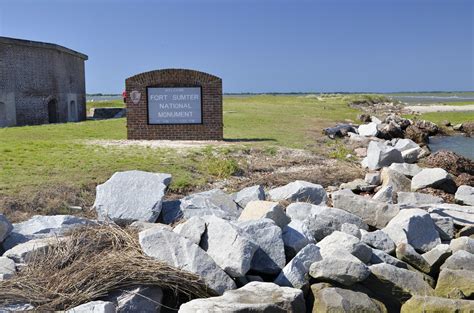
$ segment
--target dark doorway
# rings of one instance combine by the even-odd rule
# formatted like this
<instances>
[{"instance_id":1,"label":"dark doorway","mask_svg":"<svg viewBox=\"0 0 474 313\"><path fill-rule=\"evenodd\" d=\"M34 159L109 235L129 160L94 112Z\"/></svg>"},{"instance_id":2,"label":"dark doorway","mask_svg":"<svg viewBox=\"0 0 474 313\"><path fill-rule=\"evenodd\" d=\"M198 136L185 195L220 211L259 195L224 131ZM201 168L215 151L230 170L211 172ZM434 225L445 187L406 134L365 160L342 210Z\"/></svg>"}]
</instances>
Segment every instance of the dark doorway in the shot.
<instances>
[{"instance_id":1,"label":"dark doorway","mask_svg":"<svg viewBox=\"0 0 474 313\"><path fill-rule=\"evenodd\" d=\"M56 123L58 122L57 109L57 100L53 99L48 102L48 113L49 123Z\"/></svg>"}]
</instances>

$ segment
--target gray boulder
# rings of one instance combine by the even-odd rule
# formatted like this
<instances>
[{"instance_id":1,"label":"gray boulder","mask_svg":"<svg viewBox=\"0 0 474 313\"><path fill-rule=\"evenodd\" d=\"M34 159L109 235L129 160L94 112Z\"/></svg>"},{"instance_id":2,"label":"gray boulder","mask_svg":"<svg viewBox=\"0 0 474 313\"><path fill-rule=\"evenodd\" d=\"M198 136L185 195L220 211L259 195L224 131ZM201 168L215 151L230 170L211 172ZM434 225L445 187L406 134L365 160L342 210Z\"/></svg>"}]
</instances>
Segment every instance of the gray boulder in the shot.
<instances>
[{"instance_id":1,"label":"gray boulder","mask_svg":"<svg viewBox=\"0 0 474 313\"><path fill-rule=\"evenodd\" d=\"M446 203L441 203L439 204L435 204L419 205L419 207L425 209L431 214L436 214L443 217L451 217L455 225L460 227L469 226L474 224L474 206L469 206L461 205Z\"/></svg>"},{"instance_id":2,"label":"gray boulder","mask_svg":"<svg viewBox=\"0 0 474 313\"><path fill-rule=\"evenodd\" d=\"M394 187L389 185L385 185L387 186L384 186L377 191L372 198L372 200L373 200L381 202L389 203L389 204L393 203L394 193Z\"/></svg>"},{"instance_id":3,"label":"gray boulder","mask_svg":"<svg viewBox=\"0 0 474 313\"><path fill-rule=\"evenodd\" d=\"M342 232L353 236L358 238L359 240L361 237L361 232L360 228L356 225L349 223L342 223L340 231Z\"/></svg>"},{"instance_id":4,"label":"gray boulder","mask_svg":"<svg viewBox=\"0 0 474 313\"><path fill-rule=\"evenodd\" d=\"M426 312L474 312L474 301L470 300L449 299L445 298L438 297L424 296L414 296L404 303L401 309L401 313Z\"/></svg>"},{"instance_id":5,"label":"gray boulder","mask_svg":"<svg viewBox=\"0 0 474 313\"><path fill-rule=\"evenodd\" d=\"M254 186L247 187L234 194L233 199L234 197L234 201L242 208L246 208L245 207L250 201L265 200L265 192L262 185L256 185Z\"/></svg>"},{"instance_id":6,"label":"gray boulder","mask_svg":"<svg viewBox=\"0 0 474 313\"><path fill-rule=\"evenodd\" d=\"M56 244L62 240L61 238L44 238L40 239L35 239L19 244L8 250L2 255L15 261L15 263L27 263L33 260L34 258L45 254L52 245Z\"/></svg>"},{"instance_id":7,"label":"gray boulder","mask_svg":"<svg viewBox=\"0 0 474 313\"><path fill-rule=\"evenodd\" d=\"M380 172L374 172L370 173L366 173L364 180L370 185L380 185L381 183L381 179Z\"/></svg>"},{"instance_id":8,"label":"gray boulder","mask_svg":"<svg viewBox=\"0 0 474 313\"><path fill-rule=\"evenodd\" d=\"M377 301L372 300L371 298L364 293L340 288L331 287L329 288L324 288L314 293L314 301L313 312L361 312L384 313L386 310L383 304Z\"/></svg>"},{"instance_id":9,"label":"gray boulder","mask_svg":"<svg viewBox=\"0 0 474 313\"><path fill-rule=\"evenodd\" d=\"M274 201L279 201L284 200L294 202L300 201L301 202L307 202L315 204L325 204L327 200L327 195L325 190L321 185L315 184L309 182L297 180L288 184L284 186L272 189L268 192L270 199Z\"/></svg>"},{"instance_id":10,"label":"gray boulder","mask_svg":"<svg viewBox=\"0 0 474 313\"><path fill-rule=\"evenodd\" d=\"M450 248L449 245L445 244L440 244L431 250L427 252L422 255L423 259L427 262L431 269L430 274L432 275L436 275L439 271L440 267L445 261L452 253Z\"/></svg>"},{"instance_id":11,"label":"gray boulder","mask_svg":"<svg viewBox=\"0 0 474 313\"><path fill-rule=\"evenodd\" d=\"M413 247L408 244L404 243L400 243L396 249L396 254L397 258L411 265L416 269L420 271L428 274L431 270L431 266L421 255L417 253Z\"/></svg>"},{"instance_id":12,"label":"gray boulder","mask_svg":"<svg viewBox=\"0 0 474 313\"><path fill-rule=\"evenodd\" d=\"M309 279L308 275L311 264L318 261L322 259L319 248L314 244L309 244L302 249L298 253L283 269L279 275L274 282L280 286L286 286L301 289L307 286Z\"/></svg>"},{"instance_id":13,"label":"gray boulder","mask_svg":"<svg viewBox=\"0 0 474 313\"><path fill-rule=\"evenodd\" d=\"M465 185L461 185L457 190L455 194L455 199L457 203L474 206L474 187L469 186Z\"/></svg>"},{"instance_id":14,"label":"gray boulder","mask_svg":"<svg viewBox=\"0 0 474 313\"><path fill-rule=\"evenodd\" d=\"M386 305L393 307L400 307L400 305L414 295L429 296L434 295L434 291L430 285L423 279L423 275L417 272L400 268L395 266L383 263L370 265L371 276L363 282L364 286L374 293Z\"/></svg>"},{"instance_id":15,"label":"gray boulder","mask_svg":"<svg viewBox=\"0 0 474 313\"><path fill-rule=\"evenodd\" d=\"M167 187L166 183L169 183L170 178L170 174L161 174L138 171L115 172L111 178L96 188L96 198L93 207L97 212L99 220L109 220L121 224L129 224L135 221L155 222L160 214L162 205L162 200Z\"/></svg>"},{"instance_id":16,"label":"gray boulder","mask_svg":"<svg viewBox=\"0 0 474 313\"><path fill-rule=\"evenodd\" d=\"M208 254L197 245L185 238L171 231L164 228L150 228L139 233L139 240L141 248L145 254L167 264L199 275L211 289L220 294L227 290L236 288L234 281L222 270Z\"/></svg>"},{"instance_id":17,"label":"gray boulder","mask_svg":"<svg viewBox=\"0 0 474 313\"><path fill-rule=\"evenodd\" d=\"M282 238L282 231L280 227L276 225L273 220L264 218L259 220L254 220L243 222L239 222L238 225L244 232L247 237L258 245L258 247L251 261L251 265L250 269L258 273L271 274L278 274L285 265L286 263L284 244Z\"/></svg>"},{"instance_id":18,"label":"gray boulder","mask_svg":"<svg viewBox=\"0 0 474 313\"><path fill-rule=\"evenodd\" d=\"M460 238L453 239L450 243L450 247L453 253L454 253L460 250L463 250L468 252L474 254L474 240L473 238L465 237L458 237Z\"/></svg>"},{"instance_id":19,"label":"gray boulder","mask_svg":"<svg viewBox=\"0 0 474 313\"><path fill-rule=\"evenodd\" d=\"M391 265L401 268L408 269L408 265L407 264L388 254L381 250L376 249L372 249L372 255L370 260L370 264L374 265L375 264L385 263Z\"/></svg>"},{"instance_id":20,"label":"gray boulder","mask_svg":"<svg viewBox=\"0 0 474 313\"><path fill-rule=\"evenodd\" d=\"M231 196L219 189L215 189L190 195L180 200L180 213L182 218L188 219L193 216L197 216L201 217L213 215L228 220L235 220L239 217L242 210L233 200Z\"/></svg>"},{"instance_id":21,"label":"gray boulder","mask_svg":"<svg viewBox=\"0 0 474 313\"><path fill-rule=\"evenodd\" d=\"M382 169L381 173L382 185L383 187L387 186L391 186L393 189L393 193L396 193L402 191L410 191L411 181L404 175L398 172L387 167L386 167Z\"/></svg>"},{"instance_id":22,"label":"gray boulder","mask_svg":"<svg viewBox=\"0 0 474 313\"><path fill-rule=\"evenodd\" d=\"M3 214L0 214L0 245L4 240L8 235L9 235L13 228L12 224L11 224Z\"/></svg>"},{"instance_id":23,"label":"gray boulder","mask_svg":"<svg viewBox=\"0 0 474 313\"><path fill-rule=\"evenodd\" d=\"M308 216L320 213L328 208L326 205L315 205L310 203L302 202L296 202L289 204L286 208L286 215L291 218L291 222L297 220L303 222Z\"/></svg>"},{"instance_id":24,"label":"gray boulder","mask_svg":"<svg viewBox=\"0 0 474 313\"><path fill-rule=\"evenodd\" d=\"M389 166L393 163L403 163L403 158L400 151L392 147L388 146L381 142L371 141L369 144L367 152L367 167L371 170L375 170L384 167Z\"/></svg>"},{"instance_id":25,"label":"gray boulder","mask_svg":"<svg viewBox=\"0 0 474 313\"><path fill-rule=\"evenodd\" d=\"M453 270L462 270L473 271L474 273L474 254L468 252L463 250L458 250L460 251L457 251L446 259L444 263L441 265L441 269L445 269L445 268Z\"/></svg>"},{"instance_id":26,"label":"gray boulder","mask_svg":"<svg viewBox=\"0 0 474 313\"><path fill-rule=\"evenodd\" d=\"M335 192L332 194L333 206L351 213L360 217L367 224L374 227L381 228L385 226L394 216L398 214L399 210L398 206L379 202L362 196L356 195L346 190Z\"/></svg>"},{"instance_id":27,"label":"gray boulder","mask_svg":"<svg viewBox=\"0 0 474 313\"><path fill-rule=\"evenodd\" d=\"M339 250L330 256L324 256L322 260L315 262L310 266L310 270L309 272L310 276L318 280L335 282L346 286L350 286L356 283L361 282L369 276L370 272L369 268L357 258L344 250Z\"/></svg>"},{"instance_id":28,"label":"gray boulder","mask_svg":"<svg viewBox=\"0 0 474 313\"><path fill-rule=\"evenodd\" d=\"M314 243L313 239L307 238L303 231L303 223L297 220L293 220L282 229L282 238L284 243L285 251L286 256L287 254L287 259L291 259L303 248L310 243Z\"/></svg>"},{"instance_id":29,"label":"gray boulder","mask_svg":"<svg viewBox=\"0 0 474 313\"><path fill-rule=\"evenodd\" d=\"M435 290L437 296L441 297L463 299L472 299L474 296L474 272L469 270L453 270L446 268L441 270L438 278Z\"/></svg>"},{"instance_id":30,"label":"gray boulder","mask_svg":"<svg viewBox=\"0 0 474 313\"><path fill-rule=\"evenodd\" d=\"M427 252L437 245L441 243L440 237L430 216L426 211L419 209L404 209L399 212L387 225L383 230L395 243L397 245L401 243L407 243L414 247L416 251Z\"/></svg>"},{"instance_id":31,"label":"gray boulder","mask_svg":"<svg viewBox=\"0 0 474 313\"><path fill-rule=\"evenodd\" d=\"M335 231L325 238L316 244L320 249L320 253L323 258L329 258L340 250L343 250L352 255L356 257L364 263L368 263L371 259L372 249L364 243L360 242L360 240L356 237L339 231Z\"/></svg>"},{"instance_id":32,"label":"gray boulder","mask_svg":"<svg viewBox=\"0 0 474 313\"><path fill-rule=\"evenodd\" d=\"M23 222L13 224L13 228L11 233L5 240L3 244L5 249L10 249L16 245L35 239L39 239L49 237L61 236L67 231L75 227L78 227L92 224L95 222L84 218L68 215L60 215L46 216L36 215Z\"/></svg>"},{"instance_id":33,"label":"gray boulder","mask_svg":"<svg viewBox=\"0 0 474 313\"><path fill-rule=\"evenodd\" d=\"M363 192L368 191L372 191L377 186L368 184L365 180L361 179L356 179L350 182L340 184L340 189L349 189L353 191Z\"/></svg>"},{"instance_id":34,"label":"gray boulder","mask_svg":"<svg viewBox=\"0 0 474 313\"><path fill-rule=\"evenodd\" d=\"M162 207L161 214L160 213L159 221L165 224L172 224L182 219L183 218L183 214L180 207L181 205L181 201L179 200L171 200L167 201L163 201L162 203Z\"/></svg>"},{"instance_id":35,"label":"gray boulder","mask_svg":"<svg viewBox=\"0 0 474 313\"><path fill-rule=\"evenodd\" d=\"M420 147L414 147L416 148L409 149L401 152L404 162L409 163L415 163L420 159L430 154L426 150Z\"/></svg>"},{"instance_id":36,"label":"gray boulder","mask_svg":"<svg viewBox=\"0 0 474 313\"><path fill-rule=\"evenodd\" d=\"M380 230L375 230L377 231L369 232L364 232L361 237L361 241L374 248L377 249L381 250L389 254L392 254L395 250L396 247L394 242L393 241L387 234Z\"/></svg>"},{"instance_id":37,"label":"gray boulder","mask_svg":"<svg viewBox=\"0 0 474 313\"><path fill-rule=\"evenodd\" d=\"M259 246L247 238L243 231L229 222L215 216L205 216L206 226L206 231L202 237L200 245L215 262L226 272L233 277L237 277L244 276L250 268L253 257Z\"/></svg>"},{"instance_id":38,"label":"gray boulder","mask_svg":"<svg viewBox=\"0 0 474 313\"><path fill-rule=\"evenodd\" d=\"M272 220L281 228L285 226L290 222L290 218L286 215L284 211L284 207L277 202L265 201L250 201L240 215L238 219L240 221L256 220L264 218L267 218Z\"/></svg>"},{"instance_id":39,"label":"gray boulder","mask_svg":"<svg viewBox=\"0 0 474 313\"><path fill-rule=\"evenodd\" d=\"M335 208L327 208L320 211L319 213L308 216L303 222L303 233L309 238L318 241L329 235L334 231L341 230L342 223L348 223L356 225L360 229L368 229L368 226L363 222L361 218L355 215L343 210Z\"/></svg>"},{"instance_id":40,"label":"gray boulder","mask_svg":"<svg viewBox=\"0 0 474 313\"><path fill-rule=\"evenodd\" d=\"M420 148L420 146L416 143L410 139L398 139L395 144L394 147L396 149L400 151L401 152L409 150L415 148Z\"/></svg>"},{"instance_id":41,"label":"gray boulder","mask_svg":"<svg viewBox=\"0 0 474 313\"><path fill-rule=\"evenodd\" d=\"M400 205L412 206L416 206L422 204L429 204L442 203L444 202L442 198L428 194L421 193L415 192L404 192L402 191L397 193L397 203Z\"/></svg>"},{"instance_id":42,"label":"gray boulder","mask_svg":"<svg viewBox=\"0 0 474 313\"><path fill-rule=\"evenodd\" d=\"M4 280L8 279L12 277L16 274L16 269L15 262L11 259L5 256L1 256L0 259L0 282Z\"/></svg>"},{"instance_id":43,"label":"gray boulder","mask_svg":"<svg viewBox=\"0 0 474 313\"><path fill-rule=\"evenodd\" d=\"M455 193L457 188L455 183L451 175L443 169L439 168L424 168L421 172L417 174L412 178L411 185L411 190L414 191L427 187L431 187L443 190L449 193Z\"/></svg>"},{"instance_id":44,"label":"gray boulder","mask_svg":"<svg viewBox=\"0 0 474 313\"><path fill-rule=\"evenodd\" d=\"M377 123L373 122L369 122L371 123L360 125L358 128L359 135L367 137L373 137L377 136L378 132Z\"/></svg>"},{"instance_id":45,"label":"gray boulder","mask_svg":"<svg viewBox=\"0 0 474 313\"><path fill-rule=\"evenodd\" d=\"M444 217L439 215L435 213L431 213L430 216L432 219L435 225L435 227L438 232L441 239L447 241L451 240L454 236L455 231L454 220L450 217Z\"/></svg>"},{"instance_id":46,"label":"gray boulder","mask_svg":"<svg viewBox=\"0 0 474 313\"><path fill-rule=\"evenodd\" d=\"M111 302L103 301L91 301L75 307L64 312L69 313L91 313L89 312L98 313L115 313L116 309L115 305Z\"/></svg>"},{"instance_id":47,"label":"gray boulder","mask_svg":"<svg viewBox=\"0 0 474 313\"><path fill-rule=\"evenodd\" d=\"M175 226L173 230L175 232L188 239L194 243L198 245L200 244L202 236L206 230L206 225L205 220L197 216L193 216L188 220Z\"/></svg>"},{"instance_id":48,"label":"gray boulder","mask_svg":"<svg viewBox=\"0 0 474 313\"><path fill-rule=\"evenodd\" d=\"M400 173L410 178L421 172L422 169L416 164L402 163L392 163L389 167L390 169Z\"/></svg>"},{"instance_id":49,"label":"gray boulder","mask_svg":"<svg viewBox=\"0 0 474 313\"><path fill-rule=\"evenodd\" d=\"M258 282L251 282L240 289L225 292L222 296L203 299L195 299L180 306L179 313L193 313L214 312L239 313L248 312L257 313L259 312L292 313L306 312L305 302L302 291L298 289L286 287L280 287L272 283Z\"/></svg>"},{"instance_id":50,"label":"gray boulder","mask_svg":"<svg viewBox=\"0 0 474 313\"><path fill-rule=\"evenodd\" d=\"M146 313L159 313L161 310L161 304L163 297L163 292L161 288L153 286L136 286L138 287L129 288L111 293L105 300L109 301L115 304L117 313L139 312Z\"/></svg>"}]
</instances>

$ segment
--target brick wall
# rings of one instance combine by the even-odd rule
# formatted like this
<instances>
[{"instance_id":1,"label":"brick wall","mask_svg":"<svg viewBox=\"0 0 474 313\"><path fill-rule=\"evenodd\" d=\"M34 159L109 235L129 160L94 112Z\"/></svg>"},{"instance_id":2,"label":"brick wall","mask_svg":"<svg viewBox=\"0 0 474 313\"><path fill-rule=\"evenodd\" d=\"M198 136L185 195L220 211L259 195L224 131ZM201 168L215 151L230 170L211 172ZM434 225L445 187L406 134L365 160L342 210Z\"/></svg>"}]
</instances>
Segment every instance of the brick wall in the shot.
<instances>
[{"instance_id":1,"label":"brick wall","mask_svg":"<svg viewBox=\"0 0 474 313\"><path fill-rule=\"evenodd\" d=\"M166 69L142 73L126 79L126 91L128 96L126 100L127 110L127 129L128 139L140 139L155 140L159 139L172 140L223 140L222 93L222 80L215 76L198 71L181 69ZM148 125L148 114L146 90L147 87L196 87L200 85L202 92L202 124L182 125ZM133 103L129 96L134 89L142 94L140 100L137 104Z\"/></svg>"}]
</instances>

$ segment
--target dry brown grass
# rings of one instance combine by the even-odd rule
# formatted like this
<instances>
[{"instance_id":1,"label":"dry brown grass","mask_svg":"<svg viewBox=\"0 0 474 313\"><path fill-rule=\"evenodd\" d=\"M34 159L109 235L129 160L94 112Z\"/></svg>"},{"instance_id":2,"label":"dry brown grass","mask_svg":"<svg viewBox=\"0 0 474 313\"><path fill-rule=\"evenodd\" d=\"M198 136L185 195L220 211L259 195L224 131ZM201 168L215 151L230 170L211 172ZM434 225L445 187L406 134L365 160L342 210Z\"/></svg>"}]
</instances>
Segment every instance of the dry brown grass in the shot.
<instances>
[{"instance_id":1,"label":"dry brown grass","mask_svg":"<svg viewBox=\"0 0 474 313\"><path fill-rule=\"evenodd\" d=\"M123 229L113 225L90 226L74 230L68 236L66 240L54 245L44 254L38 255L12 279L0 282L0 304L24 302L33 304L36 310L44 311L55 310L64 310L106 296L110 291L136 286L158 286L165 290L171 291L180 297L184 296L190 299L215 295L197 275L180 270L157 261L143 254L138 241L136 230L130 229Z\"/></svg>"}]
</instances>

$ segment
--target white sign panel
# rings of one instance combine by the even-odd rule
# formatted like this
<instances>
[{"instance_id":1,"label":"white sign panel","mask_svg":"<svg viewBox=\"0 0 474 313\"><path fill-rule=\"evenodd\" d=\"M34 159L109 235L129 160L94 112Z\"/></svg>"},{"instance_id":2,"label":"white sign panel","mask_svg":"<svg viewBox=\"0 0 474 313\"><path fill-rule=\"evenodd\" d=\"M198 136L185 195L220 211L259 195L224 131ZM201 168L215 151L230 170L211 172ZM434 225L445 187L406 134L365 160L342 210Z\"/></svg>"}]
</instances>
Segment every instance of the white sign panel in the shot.
<instances>
[{"instance_id":1,"label":"white sign panel","mask_svg":"<svg viewBox=\"0 0 474 313\"><path fill-rule=\"evenodd\" d=\"M148 124L202 124L201 87L147 87L148 103Z\"/></svg>"}]
</instances>

